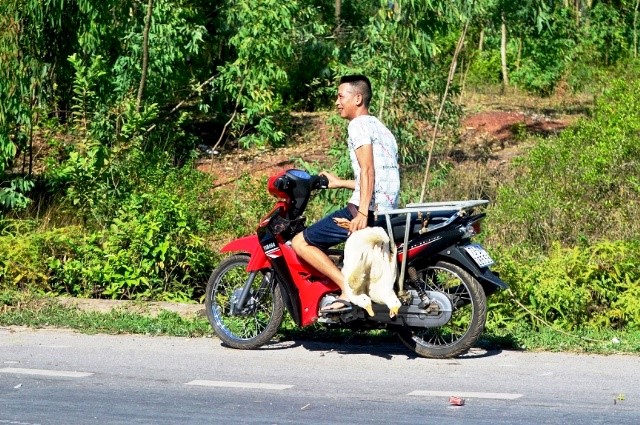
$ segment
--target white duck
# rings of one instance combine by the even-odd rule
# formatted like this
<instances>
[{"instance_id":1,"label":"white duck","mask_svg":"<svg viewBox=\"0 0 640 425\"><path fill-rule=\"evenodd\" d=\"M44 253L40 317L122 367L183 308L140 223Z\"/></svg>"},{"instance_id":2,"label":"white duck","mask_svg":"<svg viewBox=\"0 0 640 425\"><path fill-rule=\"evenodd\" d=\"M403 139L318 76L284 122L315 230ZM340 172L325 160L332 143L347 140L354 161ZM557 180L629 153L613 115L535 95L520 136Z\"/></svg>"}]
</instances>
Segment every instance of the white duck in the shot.
<instances>
[{"instance_id":1,"label":"white duck","mask_svg":"<svg viewBox=\"0 0 640 425\"><path fill-rule=\"evenodd\" d=\"M372 301L381 304L386 304L390 311L390 317L395 317L398 313L401 303L397 297L393 288L396 275L396 249L391 249L388 234L380 227L368 227L352 234L345 243L344 256L344 264L342 271L345 278L344 292L347 298L353 303L363 308L373 317Z\"/></svg>"}]
</instances>

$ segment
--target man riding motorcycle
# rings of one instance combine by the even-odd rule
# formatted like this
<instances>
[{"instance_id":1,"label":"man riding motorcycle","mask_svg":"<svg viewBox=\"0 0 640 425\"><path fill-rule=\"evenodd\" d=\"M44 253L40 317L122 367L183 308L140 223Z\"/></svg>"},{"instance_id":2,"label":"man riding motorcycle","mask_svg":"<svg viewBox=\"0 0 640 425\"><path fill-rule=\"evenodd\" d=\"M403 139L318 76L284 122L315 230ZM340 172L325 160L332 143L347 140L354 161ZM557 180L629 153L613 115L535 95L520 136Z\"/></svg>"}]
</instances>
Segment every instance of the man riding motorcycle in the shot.
<instances>
[{"instance_id":1,"label":"man riding motorcycle","mask_svg":"<svg viewBox=\"0 0 640 425\"><path fill-rule=\"evenodd\" d=\"M326 216L294 237L292 241L292 246L297 255L338 285L341 291L336 301L320 310L321 314L341 313L351 310L352 304L343 296L344 286L343 274L325 252L329 248L347 240L349 234L374 224L374 213L397 207L400 182L396 140L389 130L376 118L369 114L369 105L372 95L371 83L367 77L362 75L348 75L341 78L336 103L339 112L342 118L349 120L348 133L348 148L355 180L344 180L326 172L320 173L328 178L328 188L343 188L354 190L347 206ZM347 229L339 224L340 219L350 221Z\"/></svg>"}]
</instances>

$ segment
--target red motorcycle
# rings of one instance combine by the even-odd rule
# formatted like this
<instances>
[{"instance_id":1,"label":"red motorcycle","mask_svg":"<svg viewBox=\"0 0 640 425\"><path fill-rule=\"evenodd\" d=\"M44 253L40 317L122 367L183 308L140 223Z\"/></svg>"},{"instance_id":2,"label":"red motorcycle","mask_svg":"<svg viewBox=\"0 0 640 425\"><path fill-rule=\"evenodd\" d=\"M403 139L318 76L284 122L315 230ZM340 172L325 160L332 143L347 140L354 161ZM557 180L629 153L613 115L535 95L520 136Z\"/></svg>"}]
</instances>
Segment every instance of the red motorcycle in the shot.
<instances>
[{"instance_id":1,"label":"red motorcycle","mask_svg":"<svg viewBox=\"0 0 640 425\"><path fill-rule=\"evenodd\" d=\"M341 326L360 329L386 328L396 333L404 344L420 356L432 358L449 358L466 353L479 339L486 321L486 296L508 286L488 268L494 263L482 246L471 242L471 238L480 232L480 224L485 215L474 211L489 201L481 200L409 204L404 208L387 211L378 215L378 223L386 229L397 255L398 270L395 288L402 305L395 317L390 317L389 308L382 304L373 304L374 316L355 305L350 311L321 316L318 310L334 301L339 290L337 286L297 256L290 245L290 240L305 227L304 211L313 191L327 188L328 182L325 176L313 176L302 170L292 169L270 177L267 190L278 199L274 207L260 222L256 234L235 240L223 247L220 251L237 253L222 261L213 272L207 284L205 305L208 318L216 335L229 347L241 349L255 349L270 341L282 323L285 305L296 325L303 327L317 322L332 326ZM328 254L340 268L344 252L333 248Z\"/></svg>"}]
</instances>

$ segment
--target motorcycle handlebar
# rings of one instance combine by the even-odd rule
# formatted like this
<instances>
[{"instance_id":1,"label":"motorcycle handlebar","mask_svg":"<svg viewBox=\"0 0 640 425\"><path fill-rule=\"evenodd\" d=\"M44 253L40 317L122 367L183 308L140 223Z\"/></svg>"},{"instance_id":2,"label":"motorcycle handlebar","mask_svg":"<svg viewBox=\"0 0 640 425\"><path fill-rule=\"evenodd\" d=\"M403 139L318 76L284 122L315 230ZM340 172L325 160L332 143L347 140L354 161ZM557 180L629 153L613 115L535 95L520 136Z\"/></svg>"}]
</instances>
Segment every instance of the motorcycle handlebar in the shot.
<instances>
[{"instance_id":1,"label":"motorcycle handlebar","mask_svg":"<svg viewBox=\"0 0 640 425\"><path fill-rule=\"evenodd\" d=\"M312 184L312 189L324 189L328 188L328 186L329 182L327 177L323 175L318 175L313 177Z\"/></svg>"},{"instance_id":2,"label":"motorcycle handlebar","mask_svg":"<svg viewBox=\"0 0 640 425\"><path fill-rule=\"evenodd\" d=\"M282 176L277 178L274 183L275 188L281 191L285 191L289 186L289 180L286 176Z\"/></svg>"},{"instance_id":3,"label":"motorcycle handlebar","mask_svg":"<svg viewBox=\"0 0 640 425\"><path fill-rule=\"evenodd\" d=\"M329 182L327 177L323 175L317 175L311 177L311 184L310 186L312 190L320 189L324 189L328 188ZM275 188L281 191L285 191L290 188L291 180L286 176L281 176L275 180L274 184Z\"/></svg>"}]
</instances>

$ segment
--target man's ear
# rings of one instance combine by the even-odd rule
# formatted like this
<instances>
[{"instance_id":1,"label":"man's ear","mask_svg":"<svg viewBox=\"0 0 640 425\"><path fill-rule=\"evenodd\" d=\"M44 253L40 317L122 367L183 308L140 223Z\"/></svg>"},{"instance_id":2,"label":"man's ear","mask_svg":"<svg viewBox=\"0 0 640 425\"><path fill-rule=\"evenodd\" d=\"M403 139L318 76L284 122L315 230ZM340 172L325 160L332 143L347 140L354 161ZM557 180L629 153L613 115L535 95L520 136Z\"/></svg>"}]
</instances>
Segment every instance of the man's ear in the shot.
<instances>
[{"instance_id":1,"label":"man's ear","mask_svg":"<svg viewBox=\"0 0 640 425\"><path fill-rule=\"evenodd\" d=\"M356 94L356 105L359 107L363 105L363 98L362 94L358 94L360 93Z\"/></svg>"}]
</instances>

